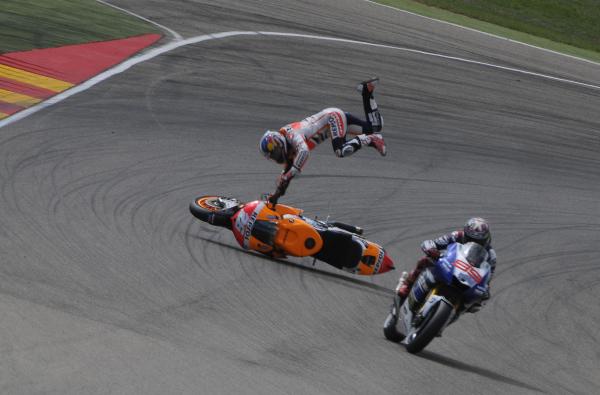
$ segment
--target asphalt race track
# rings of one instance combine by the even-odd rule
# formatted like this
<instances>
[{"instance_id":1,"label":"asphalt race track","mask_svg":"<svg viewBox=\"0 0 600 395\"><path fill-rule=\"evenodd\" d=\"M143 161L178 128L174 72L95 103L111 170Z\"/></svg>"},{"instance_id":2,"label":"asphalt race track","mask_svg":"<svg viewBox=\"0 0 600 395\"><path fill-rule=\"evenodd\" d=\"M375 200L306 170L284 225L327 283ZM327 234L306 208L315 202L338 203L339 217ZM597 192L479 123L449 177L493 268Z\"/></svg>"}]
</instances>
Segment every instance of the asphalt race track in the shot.
<instances>
[{"instance_id":1,"label":"asphalt race track","mask_svg":"<svg viewBox=\"0 0 600 395\"><path fill-rule=\"evenodd\" d=\"M210 40L182 47L138 65L82 93L0 130L0 394L215 394L562 393L595 394L600 386L600 260L600 89L539 76L396 49L297 37L250 35ZM382 78L376 96L386 123L387 158L367 147L350 158L336 159L328 142L314 150L302 177L294 181L282 201L305 209L308 215L326 216L365 227L367 237L384 244L399 270L374 279L354 277L306 259L282 263L240 250L230 232L197 222L188 212L188 204L195 196L216 193L251 200L273 189L279 169L258 154L258 138L264 132L333 105L362 116L361 96L354 90L356 82L375 74ZM119 0L117 4L171 28L186 38L224 31L272 31L344 38L454 56L596 85L600 84L600 65L591 64L376 6L359 0L168 1ZM399 271L410 269L419 255L419 242L460 226L472 214L489 218L499 259L491 303L478 314L464 316L417 357L384 339L381 328Z\"/></svg>"}]
</instances>

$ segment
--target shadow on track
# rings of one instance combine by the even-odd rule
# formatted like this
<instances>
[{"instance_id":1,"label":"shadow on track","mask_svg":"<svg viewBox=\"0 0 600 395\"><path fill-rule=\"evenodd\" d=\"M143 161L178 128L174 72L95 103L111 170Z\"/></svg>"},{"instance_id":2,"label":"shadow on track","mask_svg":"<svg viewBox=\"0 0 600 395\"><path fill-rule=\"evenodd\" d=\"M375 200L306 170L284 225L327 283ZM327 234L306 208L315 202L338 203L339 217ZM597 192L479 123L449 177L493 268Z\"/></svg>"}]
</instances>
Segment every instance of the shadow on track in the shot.
<instances>
[{"instance_id":1,"label":"shadow on track","mask_svg":"<svg viewBox=\"0 0 600 395\"><path fill-rule=\"evenodd\" d=\"M281 259L275 259L265 255L242 249L236 246L212 240L211 239L195 235L188 234L185 236L214 244L222 247L259 258L282 265L293 267L305 271L310 272L322 277L328 278L338 283L346 286L357 287L361 289L367 289L374 293L387 296L391 295L394 291L379 285L370 283L338 273L322 270L315 267L306 266L293 262Z\"/></svg>"},{"instance_id":2,"label":"shadow on track","mask_svg":"<svg viewBox=\"0 0 600 395\"><path fill-rule=\"evenodd\" d=\"M419 357L445 366L465 372L473 373L496 381L509 384L520 387L525 389L542 393L546 391L523 382L477 366L473 366L448 357L443 356L430 351L425 350L416 355Z\"/></svg>"}]
</instances>

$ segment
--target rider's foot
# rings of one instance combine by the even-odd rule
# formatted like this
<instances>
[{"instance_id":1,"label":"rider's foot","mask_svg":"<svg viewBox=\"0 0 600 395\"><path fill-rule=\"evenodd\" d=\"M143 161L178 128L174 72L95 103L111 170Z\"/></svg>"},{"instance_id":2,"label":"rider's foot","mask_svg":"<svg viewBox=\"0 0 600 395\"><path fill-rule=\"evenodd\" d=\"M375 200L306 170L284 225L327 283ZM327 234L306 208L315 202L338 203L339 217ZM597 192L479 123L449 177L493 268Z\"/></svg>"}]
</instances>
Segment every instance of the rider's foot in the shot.
<instances>
[{"instance_id":1,"label":"rider's foot","mask_svg":"<svg viewBox=\"0 0 600 395\"><path fill-rule=\"evenodd\" d=\"M386 146L383 138L381 134L377 133L375 133L368 136L370 140L368 145L375 148L382 156L386 156L387 152Z\"/></svg>"},{"instance_id":2,"label":"rider's foot","mask_svg":"<svg viewBox=\"0 0 600 395\"><path fill-rule=\"evenodd\" d=\"M408 281L408 274L405 270L401 275L397 286L395 290L398 296L402 299L406 298L407 297L410 290L410 285Z\"/></svg>"}]
</instances>

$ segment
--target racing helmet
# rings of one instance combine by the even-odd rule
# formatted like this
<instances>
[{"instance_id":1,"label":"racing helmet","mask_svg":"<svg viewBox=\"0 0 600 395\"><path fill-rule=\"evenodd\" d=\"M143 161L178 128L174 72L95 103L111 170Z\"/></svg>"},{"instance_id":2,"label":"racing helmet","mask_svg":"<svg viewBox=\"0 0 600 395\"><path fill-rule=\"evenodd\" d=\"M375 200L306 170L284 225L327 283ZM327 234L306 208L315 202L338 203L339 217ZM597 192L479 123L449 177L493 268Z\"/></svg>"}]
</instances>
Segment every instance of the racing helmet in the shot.
<instances>
[{"instance_id":1,"label":"racing helmet","mask_svg":"<svg viewBox=\"0 0 600 395\"><path fill-rule=\"evenodd\" d=\"M478 217L473 217L466 222L464 226L464 234L467 241L472 241L486 247L491 243L491 236L490 229L489 225L485 219Z\"/></svg>"},{"instance_id":2,"label":"racing helmet","mask_svg":"<svg viewBox=\"0 0 600 395\"><path fill-rule=\"evenodd\" d=\"M261 152L267 159L271 159L280 164L284 164L286 162L287 152L287 145L285 137L281 134L277 132L269 130L262 137L260 141L259 148Z\"/></svg>"}]
</instances>

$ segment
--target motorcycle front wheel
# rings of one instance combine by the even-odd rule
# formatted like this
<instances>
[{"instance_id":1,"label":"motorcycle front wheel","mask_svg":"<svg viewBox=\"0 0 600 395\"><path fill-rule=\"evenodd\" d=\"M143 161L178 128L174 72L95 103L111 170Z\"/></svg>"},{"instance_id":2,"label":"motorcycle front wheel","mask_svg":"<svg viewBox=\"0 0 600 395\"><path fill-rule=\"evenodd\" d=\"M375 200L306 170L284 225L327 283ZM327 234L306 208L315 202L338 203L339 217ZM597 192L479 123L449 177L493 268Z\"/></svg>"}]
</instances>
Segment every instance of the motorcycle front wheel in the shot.
<instances>
[{"instance_id":1,"label":"motorcycle front wheel","mask_svg":"<svg viewBox=\"0 0 600 395\"><path fill-rule=\"evenodd\" d=\"M406 348L409 353L417 353L423 350L433 339L440 331L443 327L452 313L453 307L446 303L440 301L435 309L429 313L429 317L426 317L423 321L422 327L407 341Z\"/></svg>"}]
</instances>

